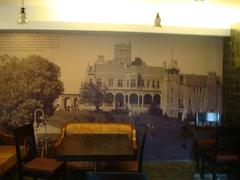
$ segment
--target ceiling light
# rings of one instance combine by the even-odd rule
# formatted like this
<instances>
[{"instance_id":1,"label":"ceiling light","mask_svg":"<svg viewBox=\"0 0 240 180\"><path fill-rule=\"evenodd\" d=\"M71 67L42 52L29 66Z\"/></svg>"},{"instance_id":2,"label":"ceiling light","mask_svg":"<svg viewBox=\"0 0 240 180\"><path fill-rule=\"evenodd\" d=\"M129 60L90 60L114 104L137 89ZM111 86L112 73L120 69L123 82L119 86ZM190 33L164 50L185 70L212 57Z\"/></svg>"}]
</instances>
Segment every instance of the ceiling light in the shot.
<instances>
[{"instance_id":1,"label":"ceiling light","mask_svg":"<svg viewBox=\"0 0 240 180\"><path fill-rule=\"evenodd\" d=\"M22 8L21 6L19 15L18 24L26 24L28 21L24 6L24 0L22 0Z\"/></svg>"}]
</instances>

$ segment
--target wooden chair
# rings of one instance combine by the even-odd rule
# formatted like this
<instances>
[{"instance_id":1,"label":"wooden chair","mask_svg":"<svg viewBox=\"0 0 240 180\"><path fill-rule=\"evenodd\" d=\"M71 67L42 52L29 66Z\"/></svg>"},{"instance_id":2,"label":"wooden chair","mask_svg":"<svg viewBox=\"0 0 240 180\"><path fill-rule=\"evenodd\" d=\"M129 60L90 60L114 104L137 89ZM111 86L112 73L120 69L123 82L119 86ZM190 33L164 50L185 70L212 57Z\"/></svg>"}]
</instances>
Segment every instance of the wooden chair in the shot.
<instances>
[{"instance_id":1,"label":"wooden chair","mask_svg":"<svg viewBox=\"0 0 240 180\"><path fill-rule=\"evenodd\" d=\"M34 133L34 129L32 124L28 124L17 128L13 131L15 141L17 156L17 164L19 180L23 180L23 176L28 176L36 178L44 178L49 179L57 177L59 177L61 174L63 177L64 180L65 178L66 162L61 162L54 159L46 158L42 157L38 157L37 154L36 142ZM23 160L20 149L20 145L25 145L27 150L27 153Z\"/></svg>"},{"instance_id":2,"label":"wooden chair","mask_svg":"<svg viewBox=\"0 0 240 180\"><path fill-rule=\"evenodd\" d=\"M100 167L101 171L114 171L131 172L142 172L143 161L143 157L145 146L147 136L149 128L150 127L146 126L143 129L143 131L140 148L138 148L137 155L137 159L133 161L108 161L102 162L100 163Z\"/></svg>"},{"instance_id":3,"label":"wooden chair","mask_svg":"<svg viewBox=\"0 0 240 180\"><path fill-rule=\"evenodd\" d=\"M193 129L194 138L193 149L193 155L196 162L196 168L198 171L199 167L199 163L201 158L201 156L203 149L210 148L211 148L215 141L216 129L217 127L221 125L220 116L218 112L204 112L200 113L196 113L195 124L194 128Z\"/></svg>"},{"instance_id":4,"label":"wooden chair","mask_svg":"<svg viewBox=\"0 0 240 180\"><path fill-rule=\"evenodd\" d=\"M88 172L87 175L87 180L147 180L147 178L146 174L138 172Z\"/></svg>"},{"instance_id":5,"label":"wooden chair","mask_svg":"<svg viewBox=\"0 0 240 180\"><path fill-rule=\"evenodd\" d=\"M204 149L203 152L202 156L201 173L201 178L204 178L205 168L205 161L209 161L212 166L212 179L214 180L216 179L216 175L217 167L222 166L228 166L228 176L229 174L229 169L232 165L236 164L240 165L240 128L219 127L218 126L215 142L213 148L209 149Z\"/></svg>"}]
</instances>

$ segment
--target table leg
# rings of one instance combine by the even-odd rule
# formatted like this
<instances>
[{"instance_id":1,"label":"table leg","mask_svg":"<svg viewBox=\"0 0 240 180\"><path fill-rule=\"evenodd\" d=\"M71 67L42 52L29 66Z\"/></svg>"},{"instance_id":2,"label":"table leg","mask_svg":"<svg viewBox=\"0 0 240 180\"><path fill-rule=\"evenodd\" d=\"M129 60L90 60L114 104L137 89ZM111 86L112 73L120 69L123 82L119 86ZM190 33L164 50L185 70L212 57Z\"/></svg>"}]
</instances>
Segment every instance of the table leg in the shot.
<instances>
[{"instance_id":1,"label":"table leg","mask_svg":"<svg viewBox=\"0 0 240 180\"><path fill-rule=\"evenodd\" d=\"M100 165L99 161L95 160L97 161L94 161L94 172L97 172L99 170L100 166Z\"/></svg>"}]
</instances>

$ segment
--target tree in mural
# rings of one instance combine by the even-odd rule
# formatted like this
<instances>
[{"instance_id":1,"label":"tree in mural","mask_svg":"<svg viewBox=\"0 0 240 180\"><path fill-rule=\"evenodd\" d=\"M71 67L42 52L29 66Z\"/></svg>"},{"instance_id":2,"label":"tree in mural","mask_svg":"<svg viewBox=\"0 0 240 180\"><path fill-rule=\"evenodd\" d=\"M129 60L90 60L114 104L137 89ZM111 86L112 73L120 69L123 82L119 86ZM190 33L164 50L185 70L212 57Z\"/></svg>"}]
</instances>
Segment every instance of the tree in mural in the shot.
<instances>
[{"instance_id":1,"label":"tree in mural","mask_svg":"<svg viewBox=\"0 0 240 180\"><path fill-rule=\"evenodd\" d=\"M82 82L80 90L80 102L83 104L89 103L94 105L96 109L96 111L99 111L101 106L103 105L104 99L106 92L107 88L104 86L100 86L91 82L86 81Z\"/></svg>"},{"instance_id":2,"label":"tree in mural","mask_svg":"<svg viewBox=\"0 0 240 180\"><path fill-rule=\"evenodd\" d=\"M30 56L26 58L21 59L5 55L0 57L0 121L0 125L5 127L11 129L24 123L32 121L33 113L36 108L42 108L45 112L46 115L52 115L55 110L54 102L59 95L63 93L63 83L59 80L60 76L60 68L53 63L39 56Z\"/></svg>"},{"instance_id":3,"label":"tree in mural","mask_svg":"<svg viewBox=\"0 0 240 180\"><path fill-rule=\"evenodd\" d=\"M146 65L146 63L139 57L135 57L134 61L130 64L132 65L141 66L143 65Z\"/></svg>"}]
</instances>

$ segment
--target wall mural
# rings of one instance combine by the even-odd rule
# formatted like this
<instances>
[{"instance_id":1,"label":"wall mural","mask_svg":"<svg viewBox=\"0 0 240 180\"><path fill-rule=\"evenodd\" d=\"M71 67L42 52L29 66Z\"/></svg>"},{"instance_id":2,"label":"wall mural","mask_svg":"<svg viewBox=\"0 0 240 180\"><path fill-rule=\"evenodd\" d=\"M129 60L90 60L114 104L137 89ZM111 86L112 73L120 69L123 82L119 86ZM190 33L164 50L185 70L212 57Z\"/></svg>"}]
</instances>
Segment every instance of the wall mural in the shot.
<instances>
[{"instance_id":1,"label":"wall mural","mask_svg":"<svg viewBox=\"0 0 240 180\"><path fill-rule=\"evenodd\" d=\"M56 129L60 128L65 122L76 121L123 122L135 124L138 131L143 124L149 124L151 129L147 144L145 159L150 160L177 159L191 159L191 135L182 131L187 122L190 124L194 123L194 113L199 112L221 112L222 51L223 39L219 37L191 36L181 35L158 35L126 33L88 33L84 32L72 33L13 33L0 33L0 128L6 132L23 123L34 121L34 110L38 108L43 109L47 120L49 134Z\"/></svg>"}]
</instances>

